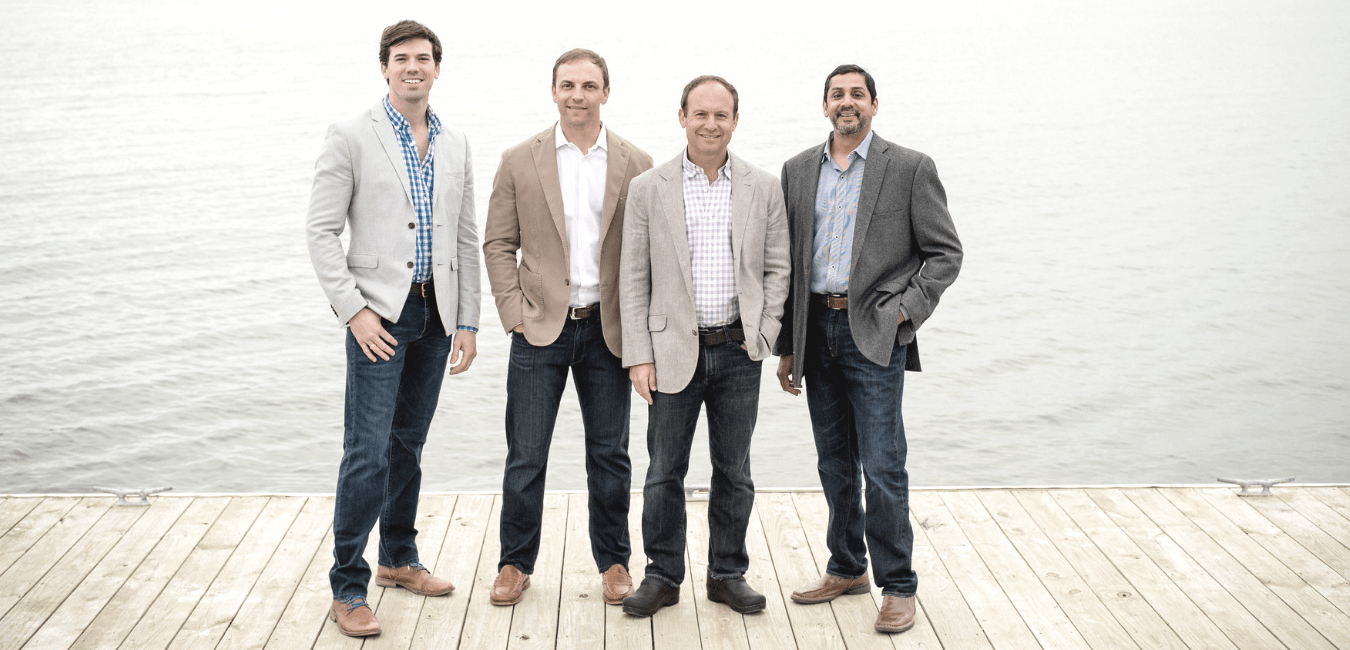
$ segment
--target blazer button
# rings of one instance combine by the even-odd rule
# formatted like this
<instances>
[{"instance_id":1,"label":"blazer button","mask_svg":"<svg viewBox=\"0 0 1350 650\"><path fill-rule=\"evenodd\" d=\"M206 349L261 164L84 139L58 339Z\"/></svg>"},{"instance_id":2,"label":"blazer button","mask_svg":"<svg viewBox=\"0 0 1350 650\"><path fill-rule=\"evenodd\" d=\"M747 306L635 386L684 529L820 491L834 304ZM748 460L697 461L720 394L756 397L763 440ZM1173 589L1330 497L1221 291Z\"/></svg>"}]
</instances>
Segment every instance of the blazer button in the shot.
<instances>
[{"instance_id":1,"label":"blazer button","mask_svg":"<svg viewBox=\"0 0 1350 650\"><path fill-rule=\"evenodd\" d=\"M415 229L416 225L414 222L410 222L408 225L409 229Z\"/></svg>"},{"instance_id":2,"label":"blazer button","mask_svg":"<svg viewBox=\"0 0 1350 650\"><path fill-rule=\"evenodd\" d=\"M407 268L411 269L414 268L414 263L410 261L410 262L407 263Z\"/></svg>"},{"instance_id":3,"label":"blazer button","mask_svg":"<svg viewBox=\"0 0 1350 650\"><path fill-rule=\"evenodd\" d=\"M565 282L565 286L570 286L570 278L566 279L565 278L564 284Z\"/></svg>"}]
</instances>

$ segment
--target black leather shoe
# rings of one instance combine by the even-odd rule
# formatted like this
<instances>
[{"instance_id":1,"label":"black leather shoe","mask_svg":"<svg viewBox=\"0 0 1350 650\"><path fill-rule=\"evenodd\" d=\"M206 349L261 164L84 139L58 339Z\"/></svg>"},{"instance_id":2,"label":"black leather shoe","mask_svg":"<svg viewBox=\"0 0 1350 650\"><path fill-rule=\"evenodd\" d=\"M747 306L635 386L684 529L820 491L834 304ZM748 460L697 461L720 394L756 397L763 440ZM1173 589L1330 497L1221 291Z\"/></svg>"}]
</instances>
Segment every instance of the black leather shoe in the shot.
<instances>
[{"instance_id":1,"label":"black leather shoe","mask_svg":"<svg viewBox=\"0 0 1350 650\"><path fill-rule=\"evenodd\" d=\"M717 579L711 577L707 579L707 598L714 602L725 603L733 610L742 614L758 612L766 609L766 600L764 596L751 588L743 577Z\"/></svg>"},{"instance_id":2,"label":"black leather shoe","mask_svg":"<svg viewBox=\"0 0 1350 650\"><path fill-rule=\"evenodd\" d=\"M634 594L623 599L623 611L628 614L643 617L649 617L653 615L662 607L677 604L679 600L679 589L655 577L645 577Z\"/></svg>"}]
</instances>

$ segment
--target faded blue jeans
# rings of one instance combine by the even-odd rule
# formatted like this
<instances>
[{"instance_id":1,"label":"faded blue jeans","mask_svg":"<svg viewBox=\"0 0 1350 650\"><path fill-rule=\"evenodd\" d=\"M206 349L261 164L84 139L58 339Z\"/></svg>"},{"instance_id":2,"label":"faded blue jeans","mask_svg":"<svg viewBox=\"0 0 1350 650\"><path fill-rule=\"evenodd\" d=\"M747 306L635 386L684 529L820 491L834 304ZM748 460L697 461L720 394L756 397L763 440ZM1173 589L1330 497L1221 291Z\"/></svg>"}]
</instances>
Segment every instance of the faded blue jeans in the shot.
<instances>
[{"instance_id":1,"label":"faded blue jeans","mask_svg":"<svg viewBox=\"0 0 1350 650\"><path fill-rule=\"evenodd\" d=\"M329 574L334 599L366 595L371 569L362 557L371 531L378 518L380 529L378 561L381 566L401 567L418 561L415 522L421 480L420 455L437 405L452 341L443 328L434 297L408 296L397 324L381 319L382 326L398 341L390 360L369 361L348 329L346 336L347 367L343 453L338 476L334 517L334 564Z\"/></svg>"},{"instance_id":2,"label":"faded blue jeans","mask_svg":"<svg viewBox=\"0 0 1350 650\"><path fill-rule=\"evenodd\" d=\"M912 568L913 535L908 506L907 446L901 412L906 346L894 345L888 367L882 367L862 356L851 335L847 310L834 310L812 303L809 318L803 375L818 455L818 471L830 512L826 543L831 555L825 572L841 578L855 578L867 572L870 551L875 582L885 594L904 597L916 594L918 579ZM866 480L866 510L862 502L863 476Z\"/></svg>"},{"instance_id":3,"label":"faded blue jeans","mask_svg":"<svg viewBox=\"0 0 1350 650\"><path fill-rule=\"evenodd\" d=\"M739 343L729 342L713 346L700 346L696 370L688 385L678 393L652 392L647 438L650 461L644 489L642 524L644 550L649 562L645 574L679 587L685 577L686 503L684 484L700 409L706 406L712 472L708 510L709 537L708 554L708 576L720 579L742 576L749 567L745 538L754 498L749 452L758 409L762 361L752 361Z\"/></svg>"},{"instance_id":4,"label":"faded blue jeans","mask_svg":"<svg viewBox=\"0 0 1350 650\"><path fill-rule=\"evenodd\" d=\"M559 407L570 369L578 397L584 427L590 540L593 557L600 572L615 564L628 568L630 545L627 523L631 486L631 463L628 453L631 384L620 360L608 350L599 316L584 320L567 320L556 341L546 346L531 345L522 334L513 335L507 381L506 433L507 453L500 520L500 556L498 569L512 564L526 574L532 574L539 549L547 463Z\"/></svg>"}]
</instances>

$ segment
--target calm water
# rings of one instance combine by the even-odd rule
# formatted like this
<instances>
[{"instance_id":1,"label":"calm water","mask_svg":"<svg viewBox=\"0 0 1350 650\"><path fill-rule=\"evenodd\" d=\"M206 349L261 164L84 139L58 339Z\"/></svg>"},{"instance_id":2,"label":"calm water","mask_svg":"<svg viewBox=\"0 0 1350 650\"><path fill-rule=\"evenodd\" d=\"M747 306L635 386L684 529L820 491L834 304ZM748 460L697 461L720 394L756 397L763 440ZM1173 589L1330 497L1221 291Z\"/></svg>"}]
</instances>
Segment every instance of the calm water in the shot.
<instances>
[{"instance_id":1,"label":"calm water","mask_svg":"<svg viewBox=\"0 0 1350 650\"><path fill-rule=\"evenodd\" d=\"M726 5L690 16L642 14L629 2L564 14L557 3L462 10L465 3L404 3L396 13L361 3L261 2L186 8L185 3L6 0L0 4L0 448L0 493L168 485L183 491L329 491L341 456L342 339L312 272L302 236L313 162L327 123L372 106L384 91L375 57L379 28L410 15L436 28L448 47L432 103L442 117L466 131L474 148L480 224L499 153L557 119L547 88L552 60L570 46L590 46L609 58L613 88L604 121L660 161L678 155L683 137L675 116L681 85L699 73L720 73L738 86L743 100L733 150L769 171L828 133L818 102L825 73L850 60L870 68L880 83L877 133L935 157L967 252L963 273L921 333L926 373L908 375L905 408L915 485L1207 482L1224 475L1350 482L1350 210L1350 5L1343 2L1135 2L1100 8L1057 0L887 7L853 4L850 16L809 4ZM424 458L426 490L499 490L507 350L486 286L479 357L468 374L448 379ZM779 392L767 363L753 461L759 486L818 486L805 401ZM569 393L555 438L550 489L584 488L579 414ZM635 397L632 445L637 485L645 468L645 409ZM699 437L690 483L707 483L706 438ZM867 26L840 31L839 20Z\"/></svg>"}]
</instances>

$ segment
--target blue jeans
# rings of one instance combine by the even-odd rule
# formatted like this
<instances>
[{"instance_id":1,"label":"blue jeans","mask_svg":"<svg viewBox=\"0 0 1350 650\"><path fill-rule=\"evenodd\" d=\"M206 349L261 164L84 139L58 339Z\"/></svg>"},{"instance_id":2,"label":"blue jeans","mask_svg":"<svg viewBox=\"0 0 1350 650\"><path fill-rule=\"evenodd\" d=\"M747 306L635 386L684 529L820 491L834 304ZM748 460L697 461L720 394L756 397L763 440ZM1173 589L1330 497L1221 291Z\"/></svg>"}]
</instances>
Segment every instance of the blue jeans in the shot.
<instances>
[{"instance_id":1,"label":"blue jeans","mask_svg":"<svg viewBox=\"0 0 1350 650\"><path fill-rule=\"evenodd\" d=\"M826 542L831 555L825 572L838 577L855 578L866 572L870 550L875 581L885 594L904 597L916 594L918 579L912 568L913 535L908 506L908 479L905 467L907 448L901 412L906 346L894 345L888 367L882 367L865 358L854 344L846 312L812 304L809 318L803 376L818 455L818 471L830 512ZM866 477L866 511L861 500L862 476Z\"/></svg>"},{"instance_id":2,"label":"blue jeans","mask_svg":"<svg viewBox=\"0 0 1350 650\"><path fill-rule=\"evenodd\" d=\"M398 341L390 360L370 362L349 330L346 336L347 367L343 453L338 476L334 517L334 564L329 574L334 599L366 595L371 571L362 556L371 530L378 519L380 527L378 564L397 568L418 561L415 522L421 479L420 456L437 403L452 343L441 322L434 297L408 296L397 324L381 319L382 326Z\"/></svg>"},{"instance_id":3,"label":"blue jeans","mask_svg":"<svg viewBox=\"0 0 1350 650\"><path fill-rule=\"evenodd\" d=\"M599 317L582 320L567 320L556 341L546 346L531 345L522 334L513 335L507 381L506 433L507 451L500 522L501 553L498 568L513 565L526 574L532 574L539 549L547 463L561 398L570 369L578 396L584 428L591 550L600 572L617 563L626 569L631 551L627 523L631 485L631 465L628 453L630 402L630 382L619 358L613 355L606 345Z\"/></svg>"},{"instance_id":4,"label":"blue jeans","mask_svg":"<svg viewBox=\"0 0 1350 650\"><path fill-rule=\"evenodd\" d=\"M645 573L677 587L685 578L686 502L684 483L700 409L706 404L712 472L708 516L709 527L708 576L719 579L742 576L750 564L744 539L755 496L749 457L751 439L757 416L762 362L752 361L738 343L730 342L713 346L701 346L695 372L687 387L675 394L652 392L647 438L650 461L644 489L642 527L645 553L649 562Z\"/></svg>"}]
</instances>

